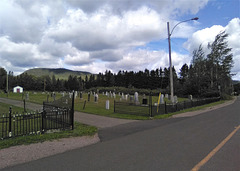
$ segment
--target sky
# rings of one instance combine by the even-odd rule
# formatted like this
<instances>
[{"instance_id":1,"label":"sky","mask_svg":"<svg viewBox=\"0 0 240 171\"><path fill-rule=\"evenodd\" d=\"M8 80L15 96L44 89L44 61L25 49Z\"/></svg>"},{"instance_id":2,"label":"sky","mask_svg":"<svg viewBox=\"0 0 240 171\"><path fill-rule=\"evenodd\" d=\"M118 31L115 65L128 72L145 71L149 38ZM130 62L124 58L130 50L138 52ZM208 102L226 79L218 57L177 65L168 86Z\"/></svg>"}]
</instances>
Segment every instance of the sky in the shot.
<instances>
[{"instance_id":1,"label":"sky","mask_svg":"<svg viewBox=\"0 0 240 171\"><path fill-rule=\"evenodd\" d=\"M142 71L146 69L150 70L169 66L167 30L167 21L170 25L170 31L178 23L196 17L200 18L196 21L190 21L179 24L173 31L171 36L172 54L172 63L178 73L184 63L190 64L192 59L192 53L201 43L206 54L210 53L207 44L213 42L216 35L225 30L229 35L227 39L229 47L232 48L234 66L232 69L233 79L240 80L240 1L238 0L33 0L0 0L0 67L4 68L8 71L13 71L16 76L28 69L41 67L42 68L65 68L80 71L87 71L95 74L109 70L116 73L120 70L135 71Z\"/></svg>"}]
</instances>

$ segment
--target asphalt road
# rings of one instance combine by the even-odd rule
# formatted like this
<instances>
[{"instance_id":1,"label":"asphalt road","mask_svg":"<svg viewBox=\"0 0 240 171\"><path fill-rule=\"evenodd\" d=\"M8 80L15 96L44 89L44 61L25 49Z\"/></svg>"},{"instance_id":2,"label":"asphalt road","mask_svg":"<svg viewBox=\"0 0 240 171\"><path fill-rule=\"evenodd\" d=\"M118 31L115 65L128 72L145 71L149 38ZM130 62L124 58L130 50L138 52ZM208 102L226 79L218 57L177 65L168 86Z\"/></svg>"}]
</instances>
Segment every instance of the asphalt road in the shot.
<instances>
[{"instance_id":1,"label":"asphalt road","mask_svg":"<svg viewBox=\"0 0 240 171\"><path fill-rule=\"evenodd\" d=\"M228 106L221 108L192 117L176 118L161 120L135 122L117 126L110 128L104 128L100 130L99 135L102 142L86 147L77 149L53 156L3 169L4 170L35 170L99 170L155 170L178 170L183 171L190 170L202 160L229 136L240 124L240 99L238 98L234 103ZM240 171L240 130L237 130L229 140L208 160L201 166L200 170L214 170L223 171L228 170L235 171Z\"/></svg>"}]
</instances>

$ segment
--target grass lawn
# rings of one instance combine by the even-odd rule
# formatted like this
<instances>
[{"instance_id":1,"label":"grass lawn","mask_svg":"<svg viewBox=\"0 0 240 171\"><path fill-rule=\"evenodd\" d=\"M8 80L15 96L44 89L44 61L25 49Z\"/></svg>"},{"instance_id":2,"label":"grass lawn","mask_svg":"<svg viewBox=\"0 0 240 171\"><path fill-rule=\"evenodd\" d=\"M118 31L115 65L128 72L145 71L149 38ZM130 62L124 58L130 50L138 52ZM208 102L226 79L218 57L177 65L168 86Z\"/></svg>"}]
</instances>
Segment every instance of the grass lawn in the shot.
<instances>
[{"instance_id":1,"label":"grass lawn","mask_svg":"<svg viewBox=\"0 0 240 171\"><path fill-rule=\"evenodd\" d=\"M9 104L1 103L0 101L0 114L4 114L9 113L9 107L12 107L12 113L21 113L25 110L23 108L15 106ZM30 110L27 110L27 112L30 112Z\"/></svg>"},{"instance_id":2,"label":"grass lawn","mask_svg":"<svg viewBox=\"0 0 240 171\"><path fill-rule=\"evenodd\" d=\"M49 93L35 92L28 92L29 94L29 100L26 100L26 102L36 103L39 104L43 104L43 101L47 101L47 97L49 101L53 101L53 98L51 97L51 93L47 94ZM12 92L7 95L3 93L0 93L0 97L12 99L17 100L23 101L21 100L26 99L26 96L27 92L23 93L24 94L20 93L12 93ZM62 97L60 93L55 93L56 95L56 99L60 99L58 98Z\"/></svg>"},{"instance_id":3,"label":"grass lawn","mask_svg":"<svg viewBox=\"0 0 240 171\"><path fill-rule=\"evenodd\" d=\"M76 122L74 124L74 130L71 130L53 133L48 133L37 135L21 136L13 138L6 139L2 140L0 138L0 149L7 148L13 146L19 145L36 143L46 141L63 138L73 137L82 136L91 136L97 133L97 128L93 126L90 126ZM15 113L23 113L23 108L17 107L12 105L1 103L0 104L0 117L1 115L1 114L5 114L9 113L9 108L11 105L12 109L12 112ZM1 123L0 125L1 127Z\"/></svg>"},{"instance_id":4,"label":"grass lawn","mask_svg":"<svg viewBox=\"0 0 240 171\"><path fill-rule=\"evenodd\" d=\"M90 101L88 101L88 97L87 93L83 93L83 98L81 99L80 100L79 95L75 100L75 110L78 111L86 113L94 114L104 116L119 118L129 119L142 120L147 120L151 118L148 116L139 116L131 114L126 114L114 113L114 100L119 101L121 97L117 93L115 99L102 94L101 92L99 95L99 99L97 103L94 102L94 97L92 94L90 97ZM41 104L44 102L42 101L47 101L47 97L49 97L49 101L52 101L51 93L47 94L48 93L36 92L29 92L29 100L25 102L30 102L34 103ZM173 113L173 114L168 114L155 116L154 118L165 118L170 116L174 114L181 113L186 112L190 110L197 110L200 108L198 107L194 108L193 108ZM14 93L9 93L8 97L9 99L22 100L23 96L22 94ZM152 104L157 103L158 101L158 96L152 96ZM106 100L109 100L110 106L109 110L106 109ZM56 99L58 99L62 97L61 93L56 93ZM186 98L178 98L178 101L181 102L187 100ZM6 94L0 93L0 97L5 97L6 99ZM141 102L143 97L139 95L139 101ZM168 103L172 103L167 99L163 99ZM129 107L128 111L132 110L130 106ZM8 112L8 107L4 110ZM130 101L130 98L128 98L128 101ZM125 101L127 100L123 100L121 101ZM148 95L147 98L149 98ZM84 105L85 102L85 107Z\"/></svg>"},{"instance_id":5,"label":"grass lawn","mask_svg":"<svg viewBox=\"0 0 240 171\"><path fill-rule=\"evenodd\" d=\"M139 116L131 114L126 114L114 113L114 100L119 101L121 97L121 96L118 95L117 94L115 99L102 94L99 94L99 99L97 103L94 102L94 98L92 94L90 97L90 101L88 101L88 96L85 92L82 99L79 98L75 99L75 110L77 111L94 114L105 116L120 118L128 119L143 120L147 120L151 118L148 116ZM152 104L157 103L158 101L158 96L152 96ZM106 109L106 101L109 100L110 106L109 110ZM179 103L180 102L186 100L186 98L178 98ZM130 98L127 99L129 100L122 100L122 102L130 102ZM141 102L143 98L143 96L139 96L139 101ZM144 110L148 111L149 110L148 107L145 107L145 109L143 108L140 110ZM164 100L168 103L170 103L170 101L169 100L165 98ZM132 110L131 105L130 107L129 105L127 110ZM138 109L135 107L133 107L134 110ZM85 100L86 101L85 108L84 106ZM149 98L148 96L145 97Z\"/></svg>"}]
</instances>

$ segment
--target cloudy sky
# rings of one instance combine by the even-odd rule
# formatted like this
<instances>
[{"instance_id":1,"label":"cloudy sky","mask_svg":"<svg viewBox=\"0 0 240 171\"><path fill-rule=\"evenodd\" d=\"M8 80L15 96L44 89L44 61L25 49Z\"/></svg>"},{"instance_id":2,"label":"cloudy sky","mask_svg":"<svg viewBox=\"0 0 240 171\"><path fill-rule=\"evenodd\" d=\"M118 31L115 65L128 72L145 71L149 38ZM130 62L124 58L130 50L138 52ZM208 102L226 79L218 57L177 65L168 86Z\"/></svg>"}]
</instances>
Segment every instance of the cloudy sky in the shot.
<instances>
[{"instance_id":1,"label":"cloudy sky","mask_svg":"<svg viewBox=\"0 0 240 171\"><path fill-rule=\"evenodd\" d=\"M17 75L30 68L42 67L55 68L63 67L74 70L85 71L93 73L105 72L106 69L116 73L120 70L137 71L147 69L155 69L160 67L164 68L169 66L168 56L167 23L169 21L171 30L174 25L181 21L195 17L199 17L199 21L193 21L185 22L177 26L174 30L171 38L172 46L172 57L173 63L178 73L181 66L185 63L190 64L192 57L192 51L197 48L202 44L207 52L207 44L213 41L216 35L220 32L225 30L229 34L228 41L234 56L234 66L231 73L237 74L232 78L240 80L240 10L239 0L33 0L0 0L0 66Z\"/></svg>"}]
</instances>

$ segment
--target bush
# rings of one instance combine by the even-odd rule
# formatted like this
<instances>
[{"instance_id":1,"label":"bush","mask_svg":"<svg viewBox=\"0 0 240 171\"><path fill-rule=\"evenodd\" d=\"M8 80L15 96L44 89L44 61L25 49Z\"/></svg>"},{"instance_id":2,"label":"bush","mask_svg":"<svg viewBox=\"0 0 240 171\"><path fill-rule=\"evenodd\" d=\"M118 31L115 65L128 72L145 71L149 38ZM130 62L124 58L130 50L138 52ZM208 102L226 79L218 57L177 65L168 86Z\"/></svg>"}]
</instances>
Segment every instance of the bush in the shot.
<instances>
[{"instance_id":1,"label":"bush","mask_svg":"<svg viewBox=\"0 0 240 171\"><path fill-rule=\"evenodd\" d=\"M201 97L208 98L215 97L219 97L220 95L218 90L209 90L201 94Z\"/></svg>"},{"instance_id":2,"label":"bush","mask_svg":"<svg viewBox=\"0 0 240 171\"><path fill-rule=\"evenodd\" d=\"M222 93L221 95L221 99L224 100L232 100L232 96L229 95L225 93Z\"/></svg>"}]
</instances>

